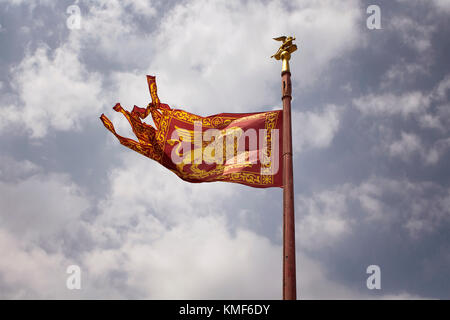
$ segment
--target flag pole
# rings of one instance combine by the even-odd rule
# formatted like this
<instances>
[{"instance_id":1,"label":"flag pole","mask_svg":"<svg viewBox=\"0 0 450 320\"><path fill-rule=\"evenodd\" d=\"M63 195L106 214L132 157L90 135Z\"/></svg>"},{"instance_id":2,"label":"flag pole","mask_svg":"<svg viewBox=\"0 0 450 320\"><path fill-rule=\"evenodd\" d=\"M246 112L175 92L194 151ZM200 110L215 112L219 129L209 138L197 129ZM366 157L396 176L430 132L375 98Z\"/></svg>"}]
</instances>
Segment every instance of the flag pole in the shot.
<instances>
[{"instance_id":1,"label":"flag pole","mask_svg":"<svg viewBox=\"0 0 450 320\"><path fill-rule=\"evenodd\" d=\"M293 179L292 140L291 117L291 93L292 89L291 84L291 76L289 62L291 55L298 47L291 42L296 38L290 37L273 38L278 41L284 41L276 54L272 56L278 60L282 60L281 82L282 88L283 116L283 144L282 148L283 174L283 300L296 300L297 296L296 283L296 263L295 240L294 192Z\"/></svg>"}]
</instances>

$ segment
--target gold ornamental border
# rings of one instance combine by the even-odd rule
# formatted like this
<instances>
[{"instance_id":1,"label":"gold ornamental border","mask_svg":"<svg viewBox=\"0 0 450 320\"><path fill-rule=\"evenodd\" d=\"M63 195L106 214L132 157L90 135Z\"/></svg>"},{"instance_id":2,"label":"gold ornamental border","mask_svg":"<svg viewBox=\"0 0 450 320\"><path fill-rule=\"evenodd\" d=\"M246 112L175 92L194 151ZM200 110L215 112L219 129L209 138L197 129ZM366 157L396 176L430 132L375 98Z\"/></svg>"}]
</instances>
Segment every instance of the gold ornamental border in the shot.
<instances>
[{"instance_id":1,"label":"gold ornamental border","mask_svg":"<svg viewBox=\"0 0 450 320\"><path fill-rule=\"evenodd\" d=\"M155 160L161 162L166 143L171 121L174 118L178 120L192 125L194 121L202 121L202 125L206 127L215 127L221 124L227 125L235 120L247 120L265 117L265 127L268 131L267 146L271 146L271 129L276 129L279 111L270 111L244 117L221 117L205 118L180 110L176 109L174 110L161 110L162 114L159 120L159 130L157 131L156 138L161 147L161 152L155 156ZM228 166L220 167L208 172L208 174L199 176L199 173L184 173L172 170L176 174L182 178L187 179L206 179L206 181L226 180L232 182L244 182L248 184L259 185L269 185L274 183L273 176L273 170L268 169L269 165L262 165L266 174L257 173L249 171L241 171L220 175L224 170ZM270 157L271 153L270 148L268 152L264 152L264 155Z\"/></svg>"}]
</instances>

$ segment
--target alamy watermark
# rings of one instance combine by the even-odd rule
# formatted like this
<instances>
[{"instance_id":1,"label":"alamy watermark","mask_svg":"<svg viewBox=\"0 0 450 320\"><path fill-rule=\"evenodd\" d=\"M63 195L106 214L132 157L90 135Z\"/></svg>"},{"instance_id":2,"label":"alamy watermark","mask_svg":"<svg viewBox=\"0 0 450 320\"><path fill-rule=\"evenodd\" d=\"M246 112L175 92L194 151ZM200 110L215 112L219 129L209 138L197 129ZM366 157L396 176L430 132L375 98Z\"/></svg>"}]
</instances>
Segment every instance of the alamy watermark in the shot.
<instances>
[{"instance_id":1,"label":"alamy watermark","mask_svg":"<svg viewBox=\"0 0 450 320\"><path fill-rule=\"evenodd\" d=\"M371 5L367 7L366 13L371 15L369 16L368 16L366 21L366 25L369 30L377 30L381 29L381 10L379 6L377 5Z\"/></svg>"},{"instance_id":2,"label":"alamy watermark","mask_svg":"<svg viewBox=\"0 0 450 320\"><path fill-rule=\"evenodd\" d=\"M66 25L68 29L73 30L77 30L81 29L81 20L82 20L80 7L77 5L78 1L76 1L75 4L71 5L67 7L66 12L69 16L66 21Z\"/></svg>"},{"instance_id":3,"label":"alamy watermark","mask_svg":"<svg viewBox=\"0 0 450 320\"><path fill-rule=\"evenodd\" d=\"M71 265L67 267L66 273L69 274L66 281L66 285L67 289L72 290L80 290L81 288L81 268L77 265Z\"/></svg>"},{"instance_id":4,"label":"alamy watermark","mask_svg":"<svg viewBox=\"0 0 450 320\"><path fill-rule=\"evenodd\" d=\"M366 285L369 290L377 289L380 290L381 288L381 270L379 266L377 265L369 265L366 270L366 273L371 275L367 278Z\"/></svg>"}]
</instances>

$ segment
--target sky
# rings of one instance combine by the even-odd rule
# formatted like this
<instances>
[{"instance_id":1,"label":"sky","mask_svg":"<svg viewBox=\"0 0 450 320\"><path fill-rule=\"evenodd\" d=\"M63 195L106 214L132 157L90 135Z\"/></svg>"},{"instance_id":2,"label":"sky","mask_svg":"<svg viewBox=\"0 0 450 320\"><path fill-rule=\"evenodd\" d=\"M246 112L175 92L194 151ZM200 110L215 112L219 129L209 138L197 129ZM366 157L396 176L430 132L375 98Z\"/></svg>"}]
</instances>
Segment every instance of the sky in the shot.
<instances>
[{"instance_id":1,"label":"sky","mask_svg":"<svg viewBox=\"0 0 450 320\"><path fill-rule=\"evenodd\" d=\"M183 181L159 164L120 145L98 119L103 112L114 122L119 135L134 137L125 119L111 109L118 101L128 110L134 105L145 107L150 100L145 75L156 75L160 100L170 106L205 116L225 112L256 112L281 108L280 83L280 62L270 58L280 45L272 37L294 34L299 49L291 57L297 276L298 298L306 299L450 299L450 0L334 1L330 0L274 1L209 1L81 0L77 1L23 0L0 0L0 299L280 299L282 295L282 189L259 189L223 182L192 184ZM70 290L66 285L69 265L81 267L81 289ZM380 266L381 289L367 289L367 266ZM380 10L380 29L368 28L368 6L377 5Z\"/></svg>"}]
</instances>

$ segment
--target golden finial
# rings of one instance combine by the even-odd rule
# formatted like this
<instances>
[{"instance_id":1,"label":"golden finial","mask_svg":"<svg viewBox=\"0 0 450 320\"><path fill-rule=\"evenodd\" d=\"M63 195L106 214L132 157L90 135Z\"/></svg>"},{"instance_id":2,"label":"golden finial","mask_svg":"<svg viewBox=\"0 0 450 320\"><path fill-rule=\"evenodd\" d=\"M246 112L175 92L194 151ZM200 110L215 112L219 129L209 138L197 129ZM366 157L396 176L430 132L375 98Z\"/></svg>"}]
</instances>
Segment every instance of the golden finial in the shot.
<instances>
[{"instance_id":1,"label":"golden finial","mask_svg":"<svg viewBox=\"0 0 450 320\"><path fill-rule=\"evenodd\" d=\"M271 58L275 58L277 60L282 60L282 73L287 71L288 73L290 70L289 65L289 61L292 53L297 50L297 46L292 42L297 38L293 37L279 36L281 37L273 38L273 39L277 41L282 41L283 43L275 54L271 56Z\"/></svg>"}]
</instances>

